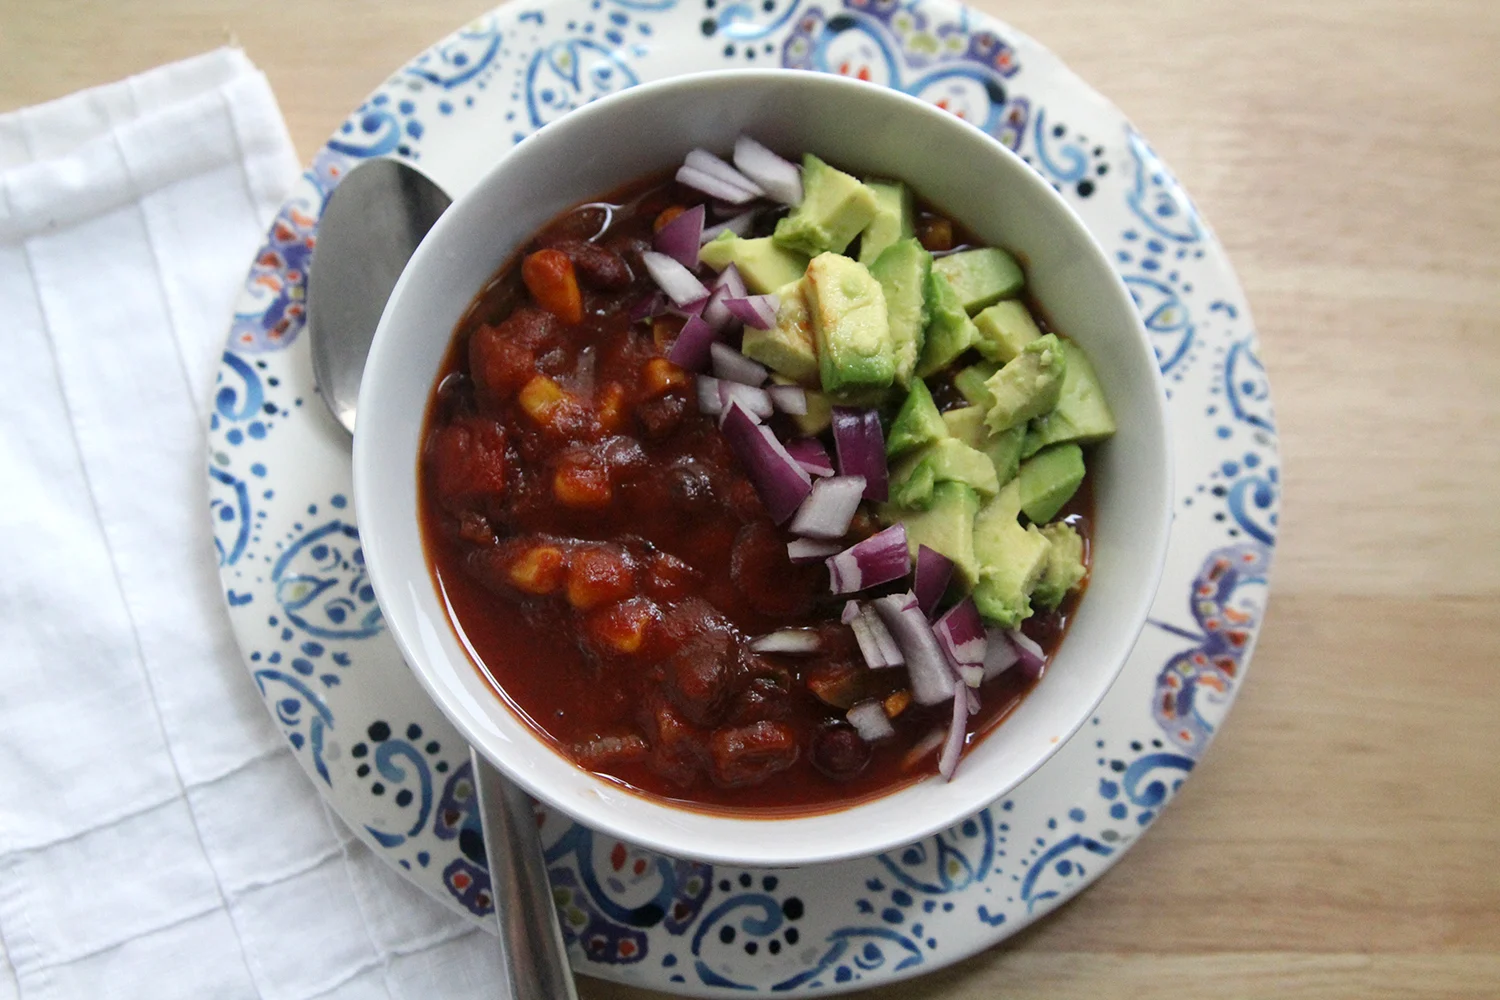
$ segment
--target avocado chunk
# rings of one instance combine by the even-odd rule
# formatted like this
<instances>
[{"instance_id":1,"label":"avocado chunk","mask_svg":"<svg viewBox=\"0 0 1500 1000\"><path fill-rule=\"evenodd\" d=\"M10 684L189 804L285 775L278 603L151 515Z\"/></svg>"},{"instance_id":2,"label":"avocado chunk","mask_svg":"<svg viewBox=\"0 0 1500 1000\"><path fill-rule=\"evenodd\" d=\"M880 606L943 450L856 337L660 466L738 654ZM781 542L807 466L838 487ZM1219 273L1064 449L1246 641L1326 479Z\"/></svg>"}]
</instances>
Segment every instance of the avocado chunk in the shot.
<instances>
[{"instance_id":1,"label":"avocado chunk","mask_svg":"<svg viewBox=\"0 0 1500 1000\"><path fill-rule=\"evenodd\" d=\"M872 267L883 251L897 242L915 236L915 205L911 190L901 182L867 178L864 183L874 194L876 202L876 213L860 234L859 262Z\"/></svg>"},{"instance_id":2,"label":"avocado chunk","mask_svg":"<svg viewBox=\"0 0 1500 1000\"><path fill-rule=\"evenodd\" d=\"M812 154L804 154L802 171L803 199L789 214L778 222L772 238L779 247L812 256L825 252L841 253L877 214L876 194L858 179L831 166Z\"/></svg>"},{"instance_id":3,"label":"avocado chunk","mask_svg":"<svg viewBox=\"0 0 1500 1000\"><path fill-rule=\"evenodd\" d=\"M933 500L933 492L937 482L934 463L929 460L918 460L916 464L907 466L901 476L895 478L890 487L890 502L893 506L916 511L925 511L931 507Z\"/></svg>"},{"instance_id":4,"label":"avocado chunk","mask_svg":"<svg viewBox=\"0 0 1500 1000\"><path fill-rule=\"evenodd\" d=\"M941 418L945 425L947 434L974 448L982 450L989 436L988 431L984 424L984 410L976 406L967 406L943 412Z\"/></svg>"},{"instance_id":5,"label":"avocado chunk","mask_svg":"<svg viewBox=\"0 0 1500 1000\"><path fill-rule=\"evenodd\" d=\"M1021 458L1022 444L1027 432L1025 427L1016 427L994 435L990 434L984 422L985 410L979 406L969 406L943 412L942 417L951 436L985 454L994 467L998 485L1003 486L1016 476Z\"/></svg>"},{"instance_id":6,"label":"avocado chunk","mask_svg":"<svg viewBox=\"0 0 1500 1000\"><path fill-rule=\"evenodd\" d=\"M944 437L906 457L891 470L892 490L921 499L920 483L930 472L933 483L960 482L975 490L982 497L993 497L999 488L993 465L985 454L952 437ZM908 480L915 477L916 481L912 488L903 489Z\"/></svg>"},{"instance_id":7,"label":"avocado chunk","mask_svg":"<svg viewBox=\"0 0 1500 1000\"><path fill-rule=\"evenodd\" d=\"M1065 443L1044 449L1021 464L1018 474L1021 509L1032 522L1040 525L1051 521L1077 490L1086 473L1081 449L1076 443Z\"/></svg>"},{"instance_id":8,"label":"avocado chunk","mask_svg":"<svg viewBox=\"0 0 1500 1000\"><path fill-rule=\"evenodd\" d=\"M775 326L766 331L745 325L741 349L742 354L799 383L817 385L818 367L815 337L804 289L806 278L782 287L777 293L779 302Z\"/></svg>"},{"instance_id":9,"label":"avocado chunk","mask_svg":"<svg viewBox=\"0 0 1500 1000\"><path fill-rule=\"evenodd\" d=\"M888 320L894 345L896 361L896 382L903 386L909 385L925 341L925 331L929 318L925 292L932 261L931 256L915 238L908 238L894 243L883 252L870 267L871 274L879 281L886 299Z\"/></svg>"},{"instance_id":10,"label":"avocado chunk","mask_svg":"<svg viewBox=\"0 0 1500 1000\"><path fill-rule=\"evenodd\" d=\"M1020 355L1005 365L984 383L994 400L987 414L987 425L995 433L1011 428L1050 411L1059 399L1066 362L1064 354L1056 335L1048 334L1027 345Z\"/></svg>"},{"instance_id":11,"label":"avocado chunk","mask_svg":"<svg viewBox=\"0 0 1500 1000\"><path fill-rule=\"evenodd\" d=\"M971 406L980 407L986 411L993 405L993 397L984 383L1000 369L1000 364L993 362L980 362L963 369L954 377L954 386Z\"/></svg>"},{"instance_id":12,"label":"avocado chunk","mask_svg":"<svg viewBox=\"0 0 1500 1000\"><path fill-rule=\"evenodd\" d=\"M805 393L807 401L807 413L800 415L790 415L790 419L797 427L801 436L809 437L819 435L831 427L831 415L832 403L824 393L808 389Z\"/></svg>"},{"instance_id":13,"label":"avocado chunk","mask_svg":"<svg viewBox=\"0 0 1500 1000\"><path fill-rule=\"evenodd\" d=\"M719 272L731 263L735 264L749 291L754 294L768 294L801 279L808 265L807 255L784 249L774 243L770 237L744 239L727 232L703 246L700 251L700 260Z\"/></svg>"},{"instance_id":14,"label":"avocado chunk","mask_svg":"<svg viewBox=\"0 0 1500 1000\"><path fill-rule=\"evenodd\" d=\"M979 510L979 499L974 490L959 481L938 482L933 489L932 503L927 510L915 513L886 508L885 512L891 523L898 519L904 525L912 558L916 558L920 545L926 545L955 562L955 574L962 586L971 588L978 576L979 567L974 548L975 515Z\"/></svg>"},{"instance_id":15,"label":"avocado chunk","mask_svg":"<svg viewBox=\"0 0 1500 1000\"><path fill-rule=\"evenodd\" d=\"M1002 299L1015 298L1024 287L1024 276L1020 265L1010 253L998 247L987 247L950 254L934 262L934 270L944 275L952 285L964 310L971 315Z\"/></svg>"},{"instance_id":16,"label":"avocado chunk","mask_svg":"<svg viewBox=\"0 0 1500 1000\"><path fill-rule=\"evenodd\" d=\"M864 266L851 259L827 251L812 259L807 268L805 292L815 334L822 386L826 391L889 387L894 380L895 359L884 295L880 285Z\"/></svg>"},{"instance_id":17,"label":"avocado chunk","mask_svg":"<svg viewBox=\"0 0 1500 1000\"><path fill-rule=\"evenodd\" d=\"M948 434L947 426L932 399L930 392L923 381L919 380L912 385L903 404L893 421L886 440L886 454L888 458L894 458L920 447L934 442Z\"/></svg>"},{"instance_id":18,"label":"avocado chunk","mask_svg":"<svg viewBox=\"0 0 1500 1000\"><path fill-rule=\"evenodd\" d=\"M916 373L921 377L926 377L944 368L975 343L978 333L947 278L938 271L935 261L929 274L926 286L926 300L930 315L925 334L925 340Z\"/></svg>"},{"instance_id":19,"label":"avocado chunk","mask_svg":"<svg viewBox=\"0 0 1500 1000\"><path fill-rule=\"evenodd\" d=\"M1066 441L1073 441L1084 444L1101 441L1113 435L1116 429L1116 424L1105 398L1096 373L1085 352L1070 340L1061 340L1061 346L1067 361L1057 406L1035 419L1029 437L1034 434L1037 448Z\"/></svg>"},{"instance_id":20,"label":"avocado chunk","mask_svg":"<svg viewBox=\"0 0 1500 1000\"><path fill-rule=\"evenodd\" d=\"M1083 541L1072 525L1060 522L1043 525L1039 530L1051 543L1041 575L1032 594L1033 601L1039 606L1050 610L1058 607L1068 592L1075 588L1088 572L1083 557Z\"/></svg>"},{"instance_id":21,"label":"avocado chunk","mask_svg":"<svg viewBox=\"0 0 1500 1000\"><path fill-rule=\"evenodd\" d=\"M981 616L1000 627L1015 628L1031 614L1030 597L1044 569L1051 543L1033 524L1024 528L1016 521L1020 502L1018 480L1011 480L976 516L974 526L974 546L980 569L972 594Z\"/></svg>"},{"instance_id":22,"label":"avocado chunk","mask_svg":"<svg viewBox=\"0 0 1500 1000\"><path fill-rule=\"evenodd\" d=\"M983 356L993 361L1007 362L1019 355L1025 345L1043 336L1025 303L1015 300L1006 300L994 304L982 310L974 319L980 338L975 347Z\"/></svg>"}]
</instances>

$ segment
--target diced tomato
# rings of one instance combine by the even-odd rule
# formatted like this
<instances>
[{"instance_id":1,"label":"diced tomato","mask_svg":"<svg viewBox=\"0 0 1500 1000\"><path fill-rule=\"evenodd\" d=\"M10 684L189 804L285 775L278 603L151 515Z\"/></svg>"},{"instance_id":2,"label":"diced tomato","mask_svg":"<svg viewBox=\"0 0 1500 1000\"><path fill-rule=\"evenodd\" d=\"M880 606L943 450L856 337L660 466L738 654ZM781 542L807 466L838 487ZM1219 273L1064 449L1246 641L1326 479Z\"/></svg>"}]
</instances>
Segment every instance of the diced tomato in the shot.
<instances>
[{"instance_id":1,"label":"diced tomato","mask_svg":"<svg viewBox=\"0 0 1500 1000\"><path fill-rule=\"evenodd\" d=\"M506 437L500 425L486 418L474 417L441 427L432 436L429 442L429 458L433 472L433 486L444 505L455 510L467 502L479 498L502 498L506 489Z\"/></svg>"},{"instance_id":2,"label":"diced tomato","mask_svg":"<svg viewBox=\"0 0 1500 1000\"><path fill-rule=\"evenodd\" d=\"M522 279L537 304L568 324L576 324L582 321L582 298L572 260L563 251L548 248L527 255L522 262Z\"/></svg>"}]
</instances>

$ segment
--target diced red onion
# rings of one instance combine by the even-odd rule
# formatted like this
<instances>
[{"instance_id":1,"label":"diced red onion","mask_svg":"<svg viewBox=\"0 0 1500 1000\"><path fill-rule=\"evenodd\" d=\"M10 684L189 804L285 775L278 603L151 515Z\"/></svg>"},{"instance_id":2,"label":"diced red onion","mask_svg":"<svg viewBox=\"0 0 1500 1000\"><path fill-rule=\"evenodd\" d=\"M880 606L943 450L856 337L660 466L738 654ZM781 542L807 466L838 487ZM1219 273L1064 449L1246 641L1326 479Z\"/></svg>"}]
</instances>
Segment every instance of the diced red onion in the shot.
<instances>
[{"instance_id":1,"label":"diced red onion","mask_svg":"<svg viewBox=\"0 0 1500 1000\"><path fill-rule=\"evenodd\" d=\"M669 361L688 371L701 372L709 363L711 347L715 345L715 331L699 316L691 316L683 326L667 356Z\"/></svg>"},{"instance_id":2,"label":"diced red onion","mask_svg":"<svg viewBox=\"0 0 1500 1000\"><path fill-rule=\"evenodd\" d=\"M815 476L833 476L836 471L830 458L821 442L815 438L799 438L786 443L787 449L804 469Z\"/></svg>"},{"instance_id":3,"label":"diced red onion","mask_svg":"<svg viewBox=\"0 0 1500 1000\"><path fill-rule=\"evenodd\" d=\"M727 289L719 288L712 291L708 300L704 303L701 313L704 320L717 331L722 331L734 321L735 317L726 306L726 301L729 296Z\"/></svg>"},{"instance_id":4,"label":"diced red onion","mask_svg":"<svg viewBox=\"0 0 1500 1000\"><path fill-rule=\"evenodd\" d=\"M999 675L1016 663L1020 657L1015 647L1004 630L990 629L988 633L988 641L986 654L983 666L983 680L988 681Z\"/></svg>"},{"instance_id":5,"label":"diced red onion","mask_svg":"<svg viewBox=\"0 0 1500 1000\"><path fill-rule=\"evenodd\" d=\"M789 519L811 491L811 476L795 462L768 428L759 425L738 401L727 402L722 427L726 440L745 469L774 522L780 524Z\"/></svg>"},{"instance_id":6,"label":"diced red onion","mask_svg":"<svg viewBox=\"0 0 1500 1000\"><path fill-rule=\"evenodd\" d=\"M750 414L758 423L773 416L773 408L769 395L762 389L745 385L741 383L721 378L718 382L721 404L721 413L727 414L730 403L735 401Z\"/></svg>"},{"instance_id":7,"label":"diced red onion","mask_svg":"<svg viewBox=\"0 0 1500 1000\"><path fill-rule=\"evenodd\" d=\"M984 682L984 669L982 665L972 664L961 664L955 669L959 678L968 688L977 688ZM976 706L973 711L978 711Z\"/></svg>"},{"instance_id":8,"label":"diced red onion","mask_svg":"<svg viewBox=\"0 0 1500 1000\"><path fill-rule=\"evenodd\" d=\"M787 544L789 560L795 564L803 564L824 561L827 557L836 553L843 547L837 542L829 542L810 539L795 539Z\"/></svg>"},{"instance_id":9,"label":"diced red onion","mask_svg":"<svg viewBox=\"0 0 1500 1000\"><path fill-rule=\"evenodd\" d=\"M845 535L860 502L865 483L861 477L839 477L818 478L813 484L812 491L799 508L789 527L794 534L817 539L838 539Z\"/></svg>"},{"instance_id":10,"label":"diced red onion","mask_svg":"<svg viewBox=\"0 0 1500 1000\"><path fill-rule=\"evenodd\" d=\"M742 298L748 295L747 288L737 266L731 262L718 275L712 284L712 288L716 290L723 288L727 293L727 297L734 298Z\"/></svg>"},{"instance_id":11,"label":"diced red onion","mask_svg":"<svg viewBox=\"0 0 1500 1000\"><path fill-rule=\"evenodd\" d=\"M866 479L865 499L883 503L888 497L888 479L883 436L879 421L878 411L874 409L857 409L846 407L834 407L832 411L833 434L841 473L845 475L863 475Z\"/></svg>"},{"instance_id":12,"label":"diced red onion","mask_svg":"<svg viewBox=\"0 0 1500 1000\"><path fill-rule=\"evenodd\" d=\"M768 294L727 299L723 302L729 312L749 326L763 330L773 328L776 324L776 319L780 304L778 295Z\"/></svg>"},{"instance_id":13,"label":"diced red onion","mask_svg":"<svg viewBox=\"0 0 1500 1000\"><path fill-rule=\"evenodd\" d=\"M694 316L701 316L703 310L709 301L709 297L704 297L690 302L679 307L669 299L665 299L662 311L669 314L676 315L686 318Z\"/></svg>"},{"instance_id":14,"label":"diced red onion","mask_svg":"<svg viewBox=\"0 0 1500 1000\"><path fill-rule=\"evenodd\" d=\"M851 624L855 619L859 617L861 610L859 602L854 599L849 599L846 603L841 614L841 622L846 625Z\"/></svg>"},{"instance_id":15,"label":"diced red onion","mask_svg":"<svg viewBox=\"0 0 1500 1000\"><path fill-rule=\"evenodd\" d=\"M642 261L653 279L679 308L708 297L709 291L690 270L673 257L653 251L643 251L641 255Z\"/></svg>"},{"instance_id":16,"label":"diced red onion","mask_svg":"<svg viewBox=\"0 0 1500 1000\"><path fill-rule=\"evenodd\" d=\"M749 648L753 651L763 653L778 653L792 655L810 655L820 650L821 643L817 632L809 629L799 628L788 628L775 631L756 638L749 643Z\"/></svg>"},{"instance_id":17,"label":"diced red onion","mask_svg":"<svg viewBox=\"0 0 1500 1000\"><path fill-rule=\"evenodd\" d=\"M916 560L913 590L922 611L930 618L948 585L954 568L952 560L933 549L920 544Z\"/></svg>"},{"instance_id":18,"label":"diced red onion","mask_svg":"<svg viewBox=\"0 0 1500 1000\"><path fill-rule=\"evenodd\" d=\"M871 634L874 638L884 665L890 667L905 665L905 654L874 607L865 605L861 610L861 617L868 622Z\"/></svg>"},{"instance_id":19,"label":"diced red onion","mask_svg":"<svg viewBox=\"0 0 1500 1000\"><path fill-rule=\"evenodd\" d=\"M894 736L895 731L884 711L883 706L879 700L871 699L859 703L850 708L847 714L848 720L867 743L873 743Z\"/></svg>"},{"instance_id":20,"label":"diced red onion","mask_svg":"<svg viewBox=\"0 0 1500 1000\"><path fill-rule=\"evenodd\" d=\"M943 744L946 736L946 730L940 727L930 732L914 745L902 758L900 766L903 771L908 771L925 759L932 751Z\"/></svg>"},{"instance_id":21,"label":"diced red onion","mask_svg":"<svg viewBox=\"0 0 1500 1000\"><path fill-rule=\"evenodd\" d=\"M939 774L946 780L951 781L956 771L965 741L969 711L967 699L967 689L961 687L953 694L953 712L950 724L939 761Z\"/></svg>"},{"instance_id":22,"label":"diced red onion","mask_svg":"<svg viewBox=\"0 0 1500 1000\"><path fill-rule=\"evenodd\" d=\"M973 685L967 685L965 691L968 713L971 716L977 714L981 707L981 701L979 696Z\"/></svg>"},{"instance_id":23,"label":"diced red onion","mask_svg":"<svg viewBox=\"0 0 1500 1000\"><path fill-rule=\"evenodd\" d=\"M904 526L898 523L827 559L833 594L852 593L906 576L910 569L910 560Z\"/></svg>"},{"instance_id":24,"label":"diced red onion","mask_svg":"<svg viewBox=\"0 0 1500 1000\"><path fill-rule=\"evenodd\" d=\"M725 344L717 342L710 345L710 353L713 371L717 377L749 386L760 386L767 380L768 372L766 368Z\"/></svg>"},{"instance_id":25,"label":"diced red onion","mask_svg":"<svg viewBox=\"0 0 1500 1000\"><path fill-rule=\"evenodd\" d=\"M747 189L739 187L698 169L684 165L676 171L675 179L679 182L716 198L738 205L754 200L756 196Z\"/></svg>"},{"instance_id":26,"label":"diced red onion","mask_svg":"<svg viewBox=\"0 0 1500 1000\"><path fill-rule=\"evenodd\" d=\"M748 136L742 135L737 139L733 155L735 165L740 171L758 184L768 196L784 204L794 206L801 202L803 193L799 166L783 158Z\"/></svg>"},{"instance_id":27,"label":"diced red onion","mask_svg":"<svg viewBox=\"0 0 1500 1000\"><path fill-rule=\"evenodd\" d=\"M1046 665L1046 656L1041 647L1018 629L1012 629L1006 633L1018 655L1018 662L1023 672L1028 678L1035 680L1040 678Z\"/></svg>"},{"instance_id":28,"label":"diced red onion","mask_svg":"<svg viewBox=\"0 0 1500 1000\"><path fill-rule=\"evenodd\" d=\"M805 415L808 411L807 395L803 387L792 385L773 385L766 388L776 409L788 414L798 416Z\"/></svg>"},{"instance_id":29,"label":"diced red onion","mask_svg":"<svg viewBox=\"0 0 1500 1000\"><path fill-rule=\"evenodd\" d=\"M854 600L845 605L844 617L854 633L856 640L867 666L872 669L882 669L904 665L905 660L901 649L874 608L860 605Z\"/></svg>"},{"instance_id":30,"label":"diced red onion","mask_svg":"<svg viewBox=\"0 0 1500 1000\"><path fill-rule=\"evenodd\" d=\"M918 606L914 595L907 593L878 598L872 603L904 654L913 696L919 704L928 705L936 704L953 695L956 686L954 676L948 665L930 625Z\"/></svg>"},{"instance_id":31,"label":"diced red onion","mask_svg":"<svg viewBox=\"0 0 1500 1000\"><path fill-rule=\"evenodd\" d=\"M954 665L982 665L987 651L988 639L973 599L967 597L961 602L952 608L934 623L933 630L946 654Z\"/></svg>"},{"instance_id":32,"label":"diced red onion","mask_svg":"<svg viewBox=\"0 0 1500 1000\"><path fill-rule=\"evenodd\" d=\"M656 317L662 312L667 298L661 291L657 290L641 298L631 308L628 317L632 323Z\"/></svg>"},{"instance_id":33,"label":"diced red onion","mask_svg":"<svg viewBox=\"0 0 1500 1000\"><path fill-rule=\"evenodd\" d=\"M703 148L695 148L685 156L684 166L701 171L725 183L744 190L754 197L760 197L765 194L764 189L752 179L721 158ZM733 198L726 198L722 200L734 202Z\"/></svg>"},{"instance_id":34,"label":"diced red onion","mask_svg":"<svg viewBox=\"0 0 1500 1000\"><path fill-rule=\"evenodd\" d=\"M698 375L695 381L698 403L700 412L709 415L718 415L722 412L723 404L718 379L708 376Z\"/></svg>"},{"instance_id":35,"label":"diced red onion","mask_svg":"<svg viewBox=\"0 0 1500 1000\"><path fill-rule=\"evenodd\" d=\"M672 257L689 270L695 269L699 262L699 250L706 211L704 206L699 204L683 212L657 232L653 240L654 250Z\"/></svg>"},{"instance_id":36,"label":"diced red onion","mask_svg":"<svg viewBox=\"0 0 1500 1000\"><path fill-rule=\"evenodd\" d=\"M751 210L737 214L725 221L704 229L700 239L702 244L709 242L726 232L731 232L738 236L743 237L752 230L755 212Z\"/></svg>"}]
</instances>

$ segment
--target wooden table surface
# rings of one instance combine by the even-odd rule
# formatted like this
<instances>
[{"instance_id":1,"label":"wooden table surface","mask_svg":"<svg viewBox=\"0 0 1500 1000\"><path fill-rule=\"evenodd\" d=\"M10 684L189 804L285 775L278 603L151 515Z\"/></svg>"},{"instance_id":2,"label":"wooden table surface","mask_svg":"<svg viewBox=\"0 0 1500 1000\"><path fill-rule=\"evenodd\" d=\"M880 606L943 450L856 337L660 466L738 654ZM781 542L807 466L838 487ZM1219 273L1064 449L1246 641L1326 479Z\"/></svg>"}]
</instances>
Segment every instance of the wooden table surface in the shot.
<instances>
[{"instance_id":1,"label":"wooden table surface","mask_svg":"<svg viewBox=\"0 0 1500 1000\"><path fill-rule=\"evenodd\" d=\"M1013 940L942 972L868 994L871 998L1331 997L1500 997L1500 483L1500 4L1493 0L1016 0L978 3L1045 43L1126 111L1178 174L1227 247L1251 300L1272 382L1284 457L1284 508L1269 617L1240 702L1191 782L1142 842L1085 894ZM236 40L269 76L304 160L392 67L489 6L489 0L410 0L377 6L341 0L137 0L131 3L0 0L0 111L41 101ZM645 992L585 980L584 997L644 1000Z\"/></svg>"}]
</instances>

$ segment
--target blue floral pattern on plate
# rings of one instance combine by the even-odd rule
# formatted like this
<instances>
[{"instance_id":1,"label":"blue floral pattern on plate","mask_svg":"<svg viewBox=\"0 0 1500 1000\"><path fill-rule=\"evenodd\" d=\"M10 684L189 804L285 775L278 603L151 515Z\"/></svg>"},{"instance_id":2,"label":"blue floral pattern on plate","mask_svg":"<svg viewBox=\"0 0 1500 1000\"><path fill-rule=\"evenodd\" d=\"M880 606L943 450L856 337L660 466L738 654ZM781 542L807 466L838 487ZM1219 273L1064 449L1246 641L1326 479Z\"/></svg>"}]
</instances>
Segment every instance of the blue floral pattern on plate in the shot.
<instances>
[{"instance_id":1,"label":"blue floral pattern on plate","mask_svg":"<svg viewBox=\"0 0 1500 1000\"><path fill-rule=\"evenodd\" d=\"M1265 609L1281 491L1274 414L1247 307L1223 251L1170 171L1126 120L1036 43L997 21L944 0L548 0L512 3L463 28L400 69L352 113L303 174L253 259L233 316L210 418L208 488L224 595L253 680L304 769L352 829L425 891L478 922L493 909L466 745L420 691L388 637L367 580L352 509L347 441L316 404L303 329L306 282L323 204L351 164L370 156L408 157L463 189L461 164L485 162L568 109L640 82L697 70L769 65L854 76L910 92L976 124L1016 151L1073 204L1110 253L1141 311L1169 391L1179 483L1167 569L1147 630L1093 721L1015 793L946 831L877 857L795 871L749 871L661 857L542 811L555 902L579 971L680 993L833 993L928 972L1000 941L1080 891L1128 849L1170 801L1206 748L1242 682Z\"/></svg>"}]
</instances>

